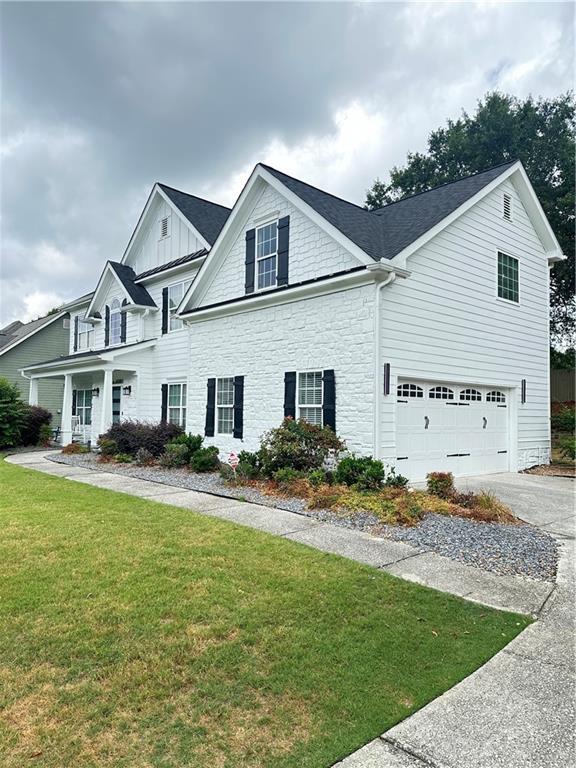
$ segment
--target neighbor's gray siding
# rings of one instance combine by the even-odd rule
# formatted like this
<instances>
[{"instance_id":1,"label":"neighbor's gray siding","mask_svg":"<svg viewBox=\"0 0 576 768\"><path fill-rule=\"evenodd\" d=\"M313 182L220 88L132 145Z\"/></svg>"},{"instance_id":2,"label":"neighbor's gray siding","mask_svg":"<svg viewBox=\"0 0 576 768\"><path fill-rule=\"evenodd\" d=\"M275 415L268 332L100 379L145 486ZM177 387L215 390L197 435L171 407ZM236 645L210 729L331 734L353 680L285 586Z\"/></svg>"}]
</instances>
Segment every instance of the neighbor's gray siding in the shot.
<instances>
[{"instance_id":1,"label":"neighbor's gray siding","mask_svg":"<svg viewBox=\"0 0 576 768\"><path fill-rule=\"evenodd\" d=\"M28 403L29 389L29 382L20 375L20 369L34 363L64 355L68 353L68 329L64 327L64 320L60 319L53 322L13 348L0 356L0 377L6 378L20 389L24 401ZM53 414L51 426L60 426L63 391L63 378L57 379L40 379L38 387L38 404L47 409Z\"/></svg>"}]
</instances>

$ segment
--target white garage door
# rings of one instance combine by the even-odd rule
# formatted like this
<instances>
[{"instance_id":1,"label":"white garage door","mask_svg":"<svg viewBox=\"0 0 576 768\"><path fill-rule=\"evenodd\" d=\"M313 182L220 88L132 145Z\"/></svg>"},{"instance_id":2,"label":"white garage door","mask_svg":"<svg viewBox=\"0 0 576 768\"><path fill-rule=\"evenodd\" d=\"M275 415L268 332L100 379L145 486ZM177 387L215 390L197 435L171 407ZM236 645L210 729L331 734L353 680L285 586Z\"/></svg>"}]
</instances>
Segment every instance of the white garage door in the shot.
<instances>
[{"instance_id":1,"label":"white garage door","mask_svg":"<svg viewBox=\"0 0 576 768\"><path fill-rule=\"evenodd\" d=\"M396 470L412 480L422 480L430 471L450 471L456 476L501 472L507 471L509 467L509 446L508 391L492 387L480 387L447 383L400 380L397 389L397 427Z\"/></svg>"}]
</instances>

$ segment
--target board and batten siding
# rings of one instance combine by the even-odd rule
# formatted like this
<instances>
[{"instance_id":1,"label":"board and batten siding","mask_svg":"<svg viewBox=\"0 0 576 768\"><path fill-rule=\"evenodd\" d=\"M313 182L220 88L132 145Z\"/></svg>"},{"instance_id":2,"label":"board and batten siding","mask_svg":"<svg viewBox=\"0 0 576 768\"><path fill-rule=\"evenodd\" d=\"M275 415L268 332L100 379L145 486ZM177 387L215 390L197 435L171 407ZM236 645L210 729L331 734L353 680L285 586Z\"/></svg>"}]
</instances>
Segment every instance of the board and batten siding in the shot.
<instances>
[{"instance_id":1,"label":"board and batten siding","mask_svg":"<svg viewBox=\"0 0 576 768\"><path fill-rule=\"evenodd\" d=\"M359 266L359 261L337 243L310 219L281 195L267 183L252 210L241 232L230 249L225 255L219 268L208 287L202 293L201 305L204 306L245 295L245 253L246 249L245 232L255 227L286 216L290 216L289 251L289 284L295 283Z\"/></svg>"},{"instance_id":2,"label":"board and batten siding","mask_svg":"<svg viewBox=\"0 0 576 768\"><path fill-rule=\"evenodd\" d=\"M67 354L69 330L64 327L64 317L41 329L28 339L23 341L12 349L0 356L0 377L5 378L17 386L21 393L24 401L28 403L29 393L29 381L21 376L20 369L35 363L54 358ZM38 385L38 405L49 410L52 414L51 427L60 427L63 390L63 379L40 379Z\"/></svg>"},{"instance_id":3,"label":"board and batten siding","mask_svg":"<svg viewBox=\"0 0 576 768\"><path fill-rule=\"evenodd\" d=\"M517 457L519 469L549 460L550 447L548 357L549 352L548 309L549 271L546 255L512 183L507 180L409 258L407 266L412 274L407 280L398 279L383 292L381 330L383 360L392 363L392 394L385 398L382 415L382 455L392 463L395 458L395 384L398 378L435 379L465 384L510 385L517 403ZM497 250L519 259L520 303L516 304L497 299ZM502 214L502 194L505 190L513 199L513 221L504 220ZM527 402L520 404L521 379L527 381Z\"/></svg>"},{"instance_id":4,"label":"board and batten siding","mask_svg":"<svg viewBox=\"0 0 576 768\"><path fill-rule=\"evenodd\" d=\"M164 199L157 195L156 199L148 212L143 226L136 240L132 245L125 262L138 274L202 249L203 245L194 234L189 226ZM160 220L165 217L169 217L169 235L164 238L160 238Z\"/></svg>"}]
</instances>

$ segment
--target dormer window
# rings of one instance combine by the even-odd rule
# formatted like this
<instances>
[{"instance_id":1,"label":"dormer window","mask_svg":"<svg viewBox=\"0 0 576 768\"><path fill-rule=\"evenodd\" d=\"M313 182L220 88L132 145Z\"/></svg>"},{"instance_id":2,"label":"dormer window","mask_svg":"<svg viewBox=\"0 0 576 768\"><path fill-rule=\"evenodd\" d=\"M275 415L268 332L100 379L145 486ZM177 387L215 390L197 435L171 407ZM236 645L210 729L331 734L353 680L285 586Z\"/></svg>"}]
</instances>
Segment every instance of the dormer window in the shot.
<instances>
[{"instance_id":1,"label":"dormer window","mask_svg":"<svg viewBox=\"0 0 576 768\"><path fill-rule=\"evenodd\" d=\"M93 347L94 331L92 324L78 319L78 323L77 350L88 350Z\"/></svg>"},{"instance_id":2,"label":"dormer window","mask_svg":"<svg viewBox=\"0 0 576 768\"><path fill-rule=\"evenodd\" d=\"M121 343L121 327L122 323L121 316L121 306L118 299L114 299L110 306L110 315L109 338L109 344L113 346Z\"/></svg>"},{"instance_id":3,"label":"dormer window","mask_svg":"<svg viewBox=\"0 0 576 768\"><path fill-rule=\"evenodd\" d=\"M276 220L274 222L258 227L256 231L256 281L257 289L260 290L276 286L277 268L277 244L278 240L277 233L278 228Z\"/></svg>"},{"instance_id":4,"label":"dormer window","mask_svg":"<svg viewBox=\"0 0 576 768\"><path fill-rule=\"evenodd\" d=\"M510 195L506 193L503 193L503 218L509 221L513 220L512 219L512 199Z\"/></svg>"},{"instance_id":5,"label":"dormer window","mask_svg":"<svg viewBox=\"0 0 576 768\"><path fill-rule=\"evenodd\" d=\"M169 215L160 219L159 226L159 239L163 239L169 236L170 232L169 229L170 219Z\"/></svg>"}]
</instances>

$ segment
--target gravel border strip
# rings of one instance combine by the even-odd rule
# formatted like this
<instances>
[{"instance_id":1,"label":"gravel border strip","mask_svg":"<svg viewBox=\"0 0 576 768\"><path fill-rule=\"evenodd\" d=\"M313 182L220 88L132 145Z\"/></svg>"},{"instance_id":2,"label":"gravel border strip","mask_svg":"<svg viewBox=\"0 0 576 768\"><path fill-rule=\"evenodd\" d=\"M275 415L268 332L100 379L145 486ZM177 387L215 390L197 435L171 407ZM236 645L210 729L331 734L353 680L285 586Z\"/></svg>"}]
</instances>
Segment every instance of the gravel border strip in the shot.
<instances>
[{"instance_id":1,"label":"gravel border strip","mask_svg":"<svg viewBox=\"0 0 576 768\"><path fill-rule=\"evenodd\" d=\"M420 551L431 551L448 558L491 572L503 575L518 575L532 579L554 582L558 558L558 546L554 537L528 524L514 525L482 522L430 513L426 515L418 525L410 527L383 524L379 518L368 512L348 515L325 509L308 510L303 499L267 496L251 486L229 487L217 473L194 473L186 469L166 469L158 467L140 467L99 463L93 454L62 455L56 454L46 457L56 463L83 467L90 470L110 472L162 484L258 504L271 508L277 508L343 527L367 532L373 535L403 542Z\"/></svg>"}]
</instances>

